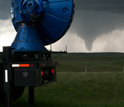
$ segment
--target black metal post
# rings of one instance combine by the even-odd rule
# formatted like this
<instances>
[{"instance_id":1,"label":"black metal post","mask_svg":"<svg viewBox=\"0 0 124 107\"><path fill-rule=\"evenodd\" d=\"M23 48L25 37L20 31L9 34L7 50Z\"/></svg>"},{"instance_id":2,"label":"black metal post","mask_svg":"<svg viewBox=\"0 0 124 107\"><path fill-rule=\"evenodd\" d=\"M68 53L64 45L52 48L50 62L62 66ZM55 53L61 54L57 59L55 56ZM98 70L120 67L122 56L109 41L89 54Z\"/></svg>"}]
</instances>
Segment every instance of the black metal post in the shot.
<instances>
[{"instance_id":1,"label":"black metal post","mask_svg":"<svg viewBox=\"0 0 124 107\"><path fill-rule=\"evenodd\" d=\"M29 87L29 103L30 105L34 105L34 87L30 86Z\"/></svg>"},{"instance_id":2,"label":"black metal post","mask_svg":"<svg viewBox=\"0 0 124 107\"><path fill-rule=\"evenodd\" d=\"M11 51L10 47L3 47L3 52L2 56L3 64L3 84L4 92L5 100L4 98L5 102L5 107L10 107L11 99L11 83L10 85L11 81L10 83L11 79L11 75L10 60Z\"/></svg>"}]
</instances>

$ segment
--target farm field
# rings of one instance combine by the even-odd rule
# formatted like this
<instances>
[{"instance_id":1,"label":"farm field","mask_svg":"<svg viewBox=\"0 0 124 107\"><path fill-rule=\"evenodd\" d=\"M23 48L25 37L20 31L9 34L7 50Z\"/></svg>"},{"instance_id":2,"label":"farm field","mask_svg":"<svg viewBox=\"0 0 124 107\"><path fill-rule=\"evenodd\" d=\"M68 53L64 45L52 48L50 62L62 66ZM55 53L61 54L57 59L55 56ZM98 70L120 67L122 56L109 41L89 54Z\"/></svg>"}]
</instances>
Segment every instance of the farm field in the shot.
<instances>
[{"instance_id":1,"label":"farm field","mask_svg":"<svg viewBox=\"0 0 124 107\"><path fill-rule=\"evenodd\" d=\"M71 53L69 54L63 54L60 56L54 59L58 61L59 61L59 66L57 67L57 71L62 72L87 72L85 71L90 72L121 72L123 71L124 63L124 54L120 53Z\"/></svg>"},{"instance_id":2,"label":"farm field","mask_svg":"<svg viewBox=\"0 0 124 107\"><path fill-rule=\"evenodd\" d=\"M63 54L59 57L57 53L53 55L53 59L59 61L59 64L57 68L58 73L57 74L57 81L53 83L45 85L41 87L35 88L35 106L33 107L123 107L124 105L124 74L123 70L124 62L124 54L118 53L115 54L111 53L98 54L94 53L80 53L76 54ZM28 107L28 88L26 87L24 93L21 98L16 101L12 103L12 107Z\"/></svg>"}]
</instances>

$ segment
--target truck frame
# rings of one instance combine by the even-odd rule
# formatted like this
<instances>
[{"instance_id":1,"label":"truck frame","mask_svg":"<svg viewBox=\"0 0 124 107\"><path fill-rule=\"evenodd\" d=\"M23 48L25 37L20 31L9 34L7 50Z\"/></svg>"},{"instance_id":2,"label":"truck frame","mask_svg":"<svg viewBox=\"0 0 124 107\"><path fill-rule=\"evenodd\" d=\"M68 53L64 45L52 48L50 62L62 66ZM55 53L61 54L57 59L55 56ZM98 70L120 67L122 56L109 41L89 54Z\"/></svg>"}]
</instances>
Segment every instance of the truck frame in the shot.
<instances>
[{"instance_id":1,"label":"truck frame","mask_svg":"<svg viewBox=\"0 0 124 107\"><path fill-rule=\"evenodd\" d=\"M22 51L18 52L14 51L9 47L3 47L2 57L2 61L0 63L0 102L6 103L5 104L6 107L10 107L11 101L18 99L23 93L24 89L24 87L28 86L29 88L29 104L32 105L34 104L34 87L38 87L54 81L56 81L56 67L58 64L58 62L57 61L53 61L51 57L51 52L49 51L44 52L40 51Z\"/></svg>"}]
</instances>

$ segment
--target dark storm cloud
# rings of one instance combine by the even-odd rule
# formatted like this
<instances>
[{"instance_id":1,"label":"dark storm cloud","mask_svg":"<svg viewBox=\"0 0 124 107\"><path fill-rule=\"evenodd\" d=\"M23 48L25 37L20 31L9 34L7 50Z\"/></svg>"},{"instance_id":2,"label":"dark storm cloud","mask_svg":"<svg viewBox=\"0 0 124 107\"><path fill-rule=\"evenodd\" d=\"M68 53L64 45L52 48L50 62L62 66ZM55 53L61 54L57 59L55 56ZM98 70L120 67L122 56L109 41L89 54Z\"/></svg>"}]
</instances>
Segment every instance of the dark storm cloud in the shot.
<instances>
[{"instance_id":1,"label":"dark storm cloud","mask_svg":"<svg viewBox=\"0 0 124 107\"><path fill-rule=\"evenodd\" d=\"M84 39L87 49L91 50L93 41L97 38L97 37L110 32L116 29L124 29L124 0L75 0L76 7L75 12L74 20L71 27L70 32L75 33L83 39ZM5 20L10 18L10 10L11 0L0 0L0 19ZM118 34L117 36L119 36Z\"/></svg>"},{"instance_id":2,"label":"dark storm cloud","mask_svg":"<svg viewBox=\"0 0 124 107\"><path fill-rule=\"evenodd\" d=\"M75 0L76 6L75 15L74 20L72 26L70 30L70 32L77 33L77 35L81 37L81 38L85 40L85 42L87 49L91 50L92 48L92 44L95 39L99 36L103 34L109 33L110 32L116 29L123 29L124 27L124 1L122 0Z\"/></svg>"},{"instance_id":3,"label":"dark storm cloud","mask_svg":"<svg viewBox=\"0 0 124 107\"><path fill-rule=\"evenodd\" d=\"M5 20L9 18L10 18L10 6L11 0L0 0L0 19Z\"/></svg>"},{"instance_id":4,"label":"dark storm cloud","mask_svg":"<svg viewBox=\"0 0 124 107\"><path fill-rule=\"evenodd\" d=\"M76 2L76 7L77 9L88 10L101 11L116 12L123 13L124 11L124 0L75 0Z\"/></svg>"}]
</instances>

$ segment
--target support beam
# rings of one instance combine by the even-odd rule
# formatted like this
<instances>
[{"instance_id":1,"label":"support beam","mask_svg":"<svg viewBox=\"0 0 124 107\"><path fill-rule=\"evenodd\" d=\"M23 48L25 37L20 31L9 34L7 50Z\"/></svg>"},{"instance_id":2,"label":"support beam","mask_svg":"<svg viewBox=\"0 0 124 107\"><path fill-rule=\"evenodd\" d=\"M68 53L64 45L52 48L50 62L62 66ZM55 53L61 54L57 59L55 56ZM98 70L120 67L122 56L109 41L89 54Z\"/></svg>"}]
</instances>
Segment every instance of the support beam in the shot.
<instances>
[{"instance_id":1,"label":"support beam","mask_svg":"<svg viewBox=\"0 0 124 107\"><path fill-rule=\"evenodd\" d=\"M33 106L34 104L34 87L30 86L29 87L29 102L30 106Z\"/></svg>"},{"instance_id":2,"label":"support beam","mask_svg":"<svg viewBox=\"0 0 124 107\"><path fill-rule=\"evenodd\" d=\"M5 107L10 107L11 99L11 74L10 61L11 51L10 47L3 47L3 52L2 56L3 64L3 86L5 98L4 101L5 99Z\"/></svg>"}]
</instances>

